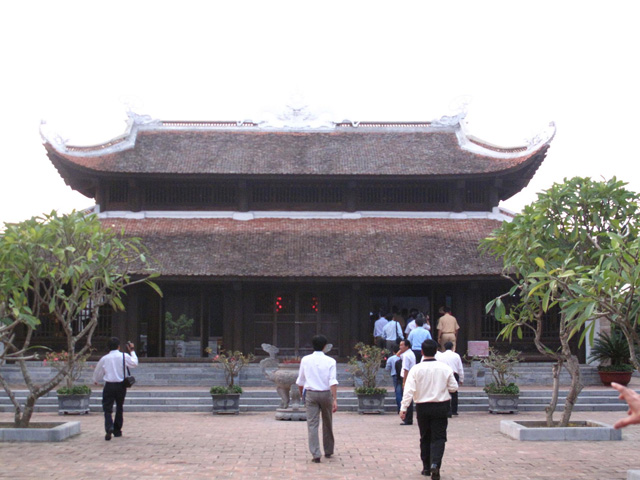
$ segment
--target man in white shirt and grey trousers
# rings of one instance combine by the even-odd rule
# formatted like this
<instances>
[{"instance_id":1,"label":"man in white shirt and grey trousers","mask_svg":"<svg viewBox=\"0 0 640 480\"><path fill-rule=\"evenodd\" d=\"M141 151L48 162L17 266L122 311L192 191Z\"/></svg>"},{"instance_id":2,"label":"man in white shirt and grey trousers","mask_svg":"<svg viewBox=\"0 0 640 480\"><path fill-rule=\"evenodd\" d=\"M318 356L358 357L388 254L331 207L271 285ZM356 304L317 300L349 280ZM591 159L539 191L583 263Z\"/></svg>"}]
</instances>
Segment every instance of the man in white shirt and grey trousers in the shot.
<instances>
[{"instance_id":1,"label":"man in white shirt and grey trousers","mask_svg":"<svg viewBox=\"0 0 640 480\"><path fill-rule=\"evenodd\" d=\"M136 367L138 364L138 359L134 350L134 344L130 342L126 343L129 353L124 353L120 351L120 340L113 336L108 342L109 353L101 358L96 366L93 376L94 385L104 381L104 385L102 399L102 405L105 418L105 440L110 441L112 436L118 437L122 437L123 415L123 406L126 394L126 388L124 384L124 380L127 375L125 367ZM115 421L112 417L113 405L115 401L116 406Z\"/></svg>"},{"instance_id":2,"label":"man in white shirt and grey trousers","mask_svg":"<svg viewBox=\"0 0 640 480\"><path fill-rule=\"evenodd\" d=\"M412 400L415 402L416 416L420 432L420 450L423 466L422 475L429 476L434 480L440 480L440 469L445 448L447 426L450 400L450 392L456 392L458 388L453 371L446 363L435 361L435 355L438 349L438 344L433 340L425 340L422 344L422 352L423 358L421 362L409 370L404 386L404 392L400 410L400 417L404 422L407 410Z\"/></svg>"},{"instance_id":3,"label":"man in white shirt and grey trousers","mask_svg":"<svg viewBox=\"0 0 640 480\"><path fill-rule=\"evenodd\" d=\"M323 352L328 340L322 335L317 335L312 338L313 353L302 358L300 365L299 374L296 383L299 387L301 395L305 400L307 419L309 449L314 463L320 463L321 454L318 430L320 413L322 416L323 445L325 457L330 458L334 452L334 439L332 427L332 414L337 411L337 394L336 361Z\"/></svg>"}]
</instances>

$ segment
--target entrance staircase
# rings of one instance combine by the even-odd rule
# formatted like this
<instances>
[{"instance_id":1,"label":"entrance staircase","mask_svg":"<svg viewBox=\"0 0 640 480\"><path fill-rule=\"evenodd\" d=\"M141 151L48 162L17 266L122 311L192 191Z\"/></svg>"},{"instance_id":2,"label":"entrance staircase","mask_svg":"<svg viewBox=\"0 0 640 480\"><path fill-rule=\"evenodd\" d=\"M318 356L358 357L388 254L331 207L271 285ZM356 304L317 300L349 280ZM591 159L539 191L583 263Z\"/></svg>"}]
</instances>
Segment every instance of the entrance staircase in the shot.
<instances>
[{"instance_id":1,"label":"entrance staircase","mask_svg":"<svg viewBox=\"0 0 640 480\"><path fill-rule=\"evenodd\" d=\"M136 385L127 393L126 410L132 412L210 412L212 407L209 389L212 385L224 385L223 371L212 366L210 362L172 362L143 361L132 372L137 380ZM520 410L543 411L551 396L551 363L523 363L518 366L518 383L521 389ZM245 389L240 401L241 411L275 411L281 401L276 393L274 384L265 378L257 364L252 364L242 371L237 383ZM581 367L583 383L588 387L580 394L575 411L599 411L626 410L624 403L618 400L616 391L600 384L595 367L586 365ZM490 381L485 372L476 364L465 366L465 381L460 393L460 412L487 411L489 405L481 387ZM346 364L338 364L338 380L340 384L338 402L341 411L356 411L357 399L353 392L353 380L346 369ZM19 400L23 401L26 395L21 374L16 365L0 365L0 371L7 382L15 387ZM395 402L388 373L381 369L378 377L380 386L389 388L385 408L389 412L395 412ZM36 412L57 412L57 400L55 392L51 392L37 401ZM44 382L55 373L51 367L45 367L39 362L34 362L30 369L35 382ZM89 408L96 413L100 411L101 387L94 387ZM0 389L0 412L11 412L13 408L6 393ZM92 384L91 375L95 362L89 362L79 383ZM560 403L568 383L568 375L562 374ZM632 386L639 384L638 377L634 376Z\"/></svg>"},{"instance_id":2,"label":"entrance staircase","mask_svg":"<svg viewBox=\"0 0 640 480\"><path fill-rule=\"evenodd\" d=\"M207 389L154 389L135 386L128 391L125 406L126 412L212 412L212 401ZM627 411L626 403L617 399L618 393L610 389L586 389L581 393L573 411ZM240 410L255 412L271 411L275 412L280 400L274 389L246 388L240 399ZM465 412L488 411L487 396L478 388L462 387L459 396L459 411ZM519 411L543 411L551 397L551 390L547 389L521 390ZM357 399L352 390L339 390L338 403L340 411L357 411ZM35 408L36 412L57 413L57 398L55 392L51 392L37 401ZM92 394L90 402L91 412L101 413L101 390L97 387ZM0 397L0 412L12 412L13 408L4 391ZM385 403L385 410L390 413L394 413L396 409L393 393L389 391ZM24 402L26 390L17 391L18 400ZM561 391L559 410L567 391Z\"/></svg>"}]
</instances>

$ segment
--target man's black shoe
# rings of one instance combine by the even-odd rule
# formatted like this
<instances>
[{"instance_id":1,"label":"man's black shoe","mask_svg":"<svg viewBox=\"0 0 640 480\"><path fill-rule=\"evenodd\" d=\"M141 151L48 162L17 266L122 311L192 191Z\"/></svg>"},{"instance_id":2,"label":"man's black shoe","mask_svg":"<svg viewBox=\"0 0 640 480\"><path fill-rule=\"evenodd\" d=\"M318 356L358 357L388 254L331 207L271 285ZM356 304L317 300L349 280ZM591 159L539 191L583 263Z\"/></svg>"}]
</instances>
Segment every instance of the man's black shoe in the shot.
<instances>
[{"instance_id":1,"label":"man's black shoe","mask_svg":"<svg viewBox=\"0 0 640 480\"><path fill-rule=\"evenodd\" d=\"M326 459L327 458L331 458L333 454L325 454Z\"/></svg>"},{"instance_id":2,"label":"man's black shoe","mask_svg":"<svg viewBox=\"0 0 640 480\"><path fill-rule=\"evenodd\" d=\"M439 468L436 464L432 464L431 467L430 471L432 479L435 480L440 480L440 477Z\"/></svg>"},{"instance_id":3,"label":"man's black shoe","mask_svg":"<svg viewBox=\"0 0 640 480\"><path fill-rule=\"evenodd\" d=\"M321 461L322 460L318 457L319 458L313 458L312 461L314 463L320 463Z\"/></svg>"},{"instance_id":4,"label":"man's black shoe","mask_svg":"<svg viewBox=\"0 0 640 480\"><path fill-rule=\"evenodd\" d=\"M115 437L122 437L122 432L120 431L116 432L114 432L113 435Z\"/></svg>"},{"instance_id":5,"label":"man's black shoe","mask_svg":"<svg viewBox=\"0 0 640 480\"><path fill-rule=\"evenodd\" d=\"M110 441L112 436L113 431L111 430L110 430L106 432L105 439L106 441Z\"/></svg>"},{"instance_id":6,"label":"man's black shoe","mask_svg":"<svg viewBox=\"0 0 640 480\"><path fill-rule=\"evenodd\" d=\"M421 475L426 476L431 476L430 470L428 469L424 469L421 471Z\"/></svg>"},{"instance_id":7,"label":"man's black shoe","mask_svg":"<svg viewBox=\"0 0 640 480\"><path fill-rule=\"evenodd\" d=\"M407 423L403 422L399 425L411 425L414 423L410 422L412 423Z\"/></svg>"}]
</instances>

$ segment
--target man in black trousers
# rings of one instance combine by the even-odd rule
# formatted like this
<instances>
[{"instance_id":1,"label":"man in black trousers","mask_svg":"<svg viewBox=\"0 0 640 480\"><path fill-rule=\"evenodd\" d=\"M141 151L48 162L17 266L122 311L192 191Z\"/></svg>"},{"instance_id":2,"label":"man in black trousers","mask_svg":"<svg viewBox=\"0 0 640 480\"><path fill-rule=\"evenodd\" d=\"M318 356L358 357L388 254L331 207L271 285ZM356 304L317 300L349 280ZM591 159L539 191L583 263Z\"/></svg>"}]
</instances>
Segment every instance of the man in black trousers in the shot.
<instances>
[{"instance_id":1,"label":"man in black trousers","mask_svg":"<svg viewBox=\"0 0 640 480\"><path fill-rule=\"evenodd\" d=\"M126 370L127 367L134 367L138 365L138 359L134 350L134 344L130 342L127 343L128 354L120 351L120 340L113 336L108 342L109 353L101 358L95 368L93 378L94 384L98 385L100 381L104 381L104 385L102 399L102 405L105 418L105 440L110 441L112 436L118 437L122 437L123 415L123 406L126 394L126 388L124 384L124 380L127 375ZM115 421L112 417L113 405L115 401L116 406Z\"/></svg>"},{"instance_id":2,"label":"man in black trousers","mask_svg":"<svg viewBox=\"0 0 640 480\"><path fill-rule=\"evenodd\" d=\"M431 476L433 480L440 480L440 469L447 439L448 414L451 397L449 393L457 391L458 385L454 377L453 371L446 363L435 361L435 355L438 350L438 344L433 340L425 340L422 344L423 361L409 370L404 386L404 391L400 411L400 417L404 422L407 410L412 401L415 401L416 416L420 432L420 444L421 458L423 465L422 475Z\"/></svg>"}]
</instances>

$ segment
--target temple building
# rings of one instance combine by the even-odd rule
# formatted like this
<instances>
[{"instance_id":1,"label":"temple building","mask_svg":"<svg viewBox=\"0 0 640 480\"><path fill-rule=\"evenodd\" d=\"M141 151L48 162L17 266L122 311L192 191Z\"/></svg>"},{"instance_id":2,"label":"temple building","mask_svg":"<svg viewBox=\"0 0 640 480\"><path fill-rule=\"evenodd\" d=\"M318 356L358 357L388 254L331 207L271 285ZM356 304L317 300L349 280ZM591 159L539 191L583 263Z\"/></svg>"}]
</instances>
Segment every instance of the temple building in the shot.
<instances>
[{"instance_id":1,"label":"temple building","mask_svg":"<svg viewBox=\"0 0 640 480\"><path fill-rule=\"evenodd\" d=\"M510 216L497 205L526 186L544 159L555 129L518 148L499 148L465 133L461 115L430 122L316 122L303 111L297 110L273 123L160 121L132 114L127 133L104 144L90 147L71 146L43 134L47 154L67 185L97 202L95 209L105 227L124 229L126 235L140 237L157 263L163 298L144 285L131 288L125 298L126 312L103 312L94 343L112 334L135 341L146 357L164 357L172 354L165 326L165 314L194 318L180 355L195 358L207 356L207 349L231 349L263 355L261 343L276 344L284 355L299 356L311 351L310 338L323 332L334 346L333 354L342 360L352 354L355 342L372 340L371 312L416 308L430 315L434 326L440 306L450 306L461 325L458 353L465 353L468 340L495 340L500 327L483 307L506 288L499 262L478 252L478 243Z\"/></svg>"}]
</instances>

